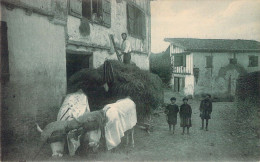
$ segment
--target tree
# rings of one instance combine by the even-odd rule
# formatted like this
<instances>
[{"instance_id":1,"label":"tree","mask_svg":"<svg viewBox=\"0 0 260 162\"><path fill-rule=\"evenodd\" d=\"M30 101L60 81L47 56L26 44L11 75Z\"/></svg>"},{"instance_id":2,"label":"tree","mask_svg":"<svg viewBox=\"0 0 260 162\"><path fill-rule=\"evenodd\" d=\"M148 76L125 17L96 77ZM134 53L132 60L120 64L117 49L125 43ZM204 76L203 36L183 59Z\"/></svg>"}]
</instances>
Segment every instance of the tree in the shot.
<instances>
[{"instance_id":1,"label":"tree","mask_svg":"<svg viewBox=\"0 0 260 162\"><path fill-rule=\"evenodd\" d=\"M150 66L151 72L156 74L161 78L164 83L168 85L171 79L172 75L171 61L170 54L169 46L166 51L161 53L155 54L151 54L150 59Z\"/></svg>"}]
</instances>

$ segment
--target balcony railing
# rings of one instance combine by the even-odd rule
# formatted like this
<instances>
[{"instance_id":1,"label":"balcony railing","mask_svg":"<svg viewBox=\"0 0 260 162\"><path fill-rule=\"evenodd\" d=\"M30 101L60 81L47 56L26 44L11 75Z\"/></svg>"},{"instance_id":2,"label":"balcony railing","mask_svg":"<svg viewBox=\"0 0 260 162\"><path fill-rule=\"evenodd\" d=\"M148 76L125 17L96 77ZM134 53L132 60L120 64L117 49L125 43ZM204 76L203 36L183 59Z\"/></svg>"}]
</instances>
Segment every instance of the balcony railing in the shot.
<instances>
[{"instance_id":1,"label":"balcony railing","mask_svg":"<svg viewBox=\"0 0 260 162\"><path fill-rule=\"evenodd\" d=\"M180 66L176 67L173 67L173 73L176 74L190 75L191 73L191 69L186 67Z\"/></svg>"}]
</instances>

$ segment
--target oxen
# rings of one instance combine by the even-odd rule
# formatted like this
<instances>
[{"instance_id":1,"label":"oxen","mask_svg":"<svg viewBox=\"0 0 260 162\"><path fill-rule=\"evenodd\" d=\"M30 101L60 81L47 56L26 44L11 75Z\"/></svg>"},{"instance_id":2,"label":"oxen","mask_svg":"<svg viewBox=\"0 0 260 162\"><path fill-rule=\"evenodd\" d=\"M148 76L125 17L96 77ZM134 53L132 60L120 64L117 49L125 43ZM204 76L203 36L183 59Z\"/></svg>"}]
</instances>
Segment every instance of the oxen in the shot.
<instances>
[{"instance_id":1,"label":"oxen","mask_svg":"<svg viewBox=\"0 0 260 162\"><path fill-rule=\"evenodd\" d=\"M80 144L80 139L86 139L82 141L87 143L88 147L90 147L94 150L98 149L101 136L101 130L104 130L105 139L107 148L108 151L116 147L121 141L121 139L126 132L127 145L129 142L129 134L131 134L132 145L134 148L134 127L137 123L136 108L135 104L129 97L124 99L119 100L114 103L106 105L102 110L90 112L87 97L82 90L80 90L73 94L68 95L65 99L59 112L57 117L57 121L51 123L46 126L43 131L38 125L37 128L41 132L42 141L46 141L49 139L53 139L52 136L56 134L61 137L59 140L50 140L53 156L61 156L63 155L65 140L67 140L69 153L72 157L75 153Z\"/></svg>"},{"instance_id":2,"label":"oxen","mask_svg":"<svg viewBox=\"0 0 260 162\"><path fill-rule=\"evenodd\" d=\"M119 100L113 104L109 104L104 107L104 110L108 112L106 112L107 122L105 126L105 136L107 148L109 150L116 147L121 141L121 139L124 135L125 132L126 134L126 143L128 146L129 134L131 134L131 140L133 148L134 146L134 126L135 126L137 122L136 107L135 103L129 98L131 97L127 97L127 98Z\"/></svg>"},{"instance_id":3,"label":"oxen","mask_svg":"<svg viewBox=\"0 0 260 162\"><path fill-rule=\"evenodd\" d=\"M80 138L82 134L86 135L88 140L90 142L90 146L94 148L99 146L97 146L98 141L95 135L101 133L97 130L99 130L101 123L101 119L103 119L104 113L102 109L102 111L90 112L87 96L85 94L82 90L78 90L77 92L70 94L66 96L57 116L57 121L51 123L46 126L44 130L41 129L37 123L37 129L41 134L41 140L44 142L49 142L51 146L52 150L52 156L63 156L65 140L67 140L69 153L70 155L74 155L77 149L80 145ZM83 126L76 120L81 116L80 121L83 115L87 122L84 126L89 128L79 132L79 128Z\"/></svg>"},{"instance_id":4,"label":"oxen","mask_svg":"<svg viewBox=\"0 0 260 162\"><path fill-rule=\"evenodd\" d=\"M136 106L134 102L129 98L131 97L127 97L127 98L119 100L117 102L110 104L106 105L103 109L103 113L105 113L105 122L104 130L106 145L107 150L111 150L117 146L121 143L121 139L124 135L126 132L126 145L130 144L129 143L129 134L131 134L131 139L132 147L134 147L134 126L136 125L137 121L136 110ZM85 121L80 121L82 117L80 117L78 122L83 123L88 123ZM97 133L96 137L101 137ZM99 144L93 144L96 146ZM95 133L94 131L93 134Z\"/></svg>"}]
</instances>

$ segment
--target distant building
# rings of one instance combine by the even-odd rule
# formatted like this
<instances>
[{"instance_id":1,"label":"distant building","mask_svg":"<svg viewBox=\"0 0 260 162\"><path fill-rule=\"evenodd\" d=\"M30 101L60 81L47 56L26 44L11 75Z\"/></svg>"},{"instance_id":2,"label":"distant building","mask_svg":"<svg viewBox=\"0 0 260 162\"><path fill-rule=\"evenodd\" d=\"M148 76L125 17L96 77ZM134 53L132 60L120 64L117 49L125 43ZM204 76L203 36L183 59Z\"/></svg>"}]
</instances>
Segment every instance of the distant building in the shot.
<instances>
[{"instance_id":1,"label":"distant building","mask_svg":"<svg viewBox=\"0 0 260 162\"><path fill-rule=\"evenodd\" d=\"M260 47L260 42L252 40L239 40L217 39L204 39L182 38L165 38L165 41L170 43L170 50L169 54L171 57L171 63L173 71L171 84L172 84L174 91L193 96L209 93L213 95L213 97L223 98L233 96L235 95L236 85L236 80L239 76L249 72L260 71L259 65Z\"/></svg>"},{"instance_id":2,"label":"distant building","mask_svg":"<svg viewBox=\"0 0 260 162\"><path fill-rule=\"evenodd\" d=\"M49 107L55 107L60 106L62 96L66 95L67 85L67 78L77 71L83 68L96 68L103 64L106 58L112 56L112 59L117 59L108 34L113 34L118 49L120 50L121 38L121 33L126 32L131 43L132 47L132 61L138 66L143 69L149 70L150 38L150 0L134 1L136 0L0 0L1 4L1 80L2 92L1 90L2 107L11 111L34 114L39 110Z\"/></svg>"}]
</instances>

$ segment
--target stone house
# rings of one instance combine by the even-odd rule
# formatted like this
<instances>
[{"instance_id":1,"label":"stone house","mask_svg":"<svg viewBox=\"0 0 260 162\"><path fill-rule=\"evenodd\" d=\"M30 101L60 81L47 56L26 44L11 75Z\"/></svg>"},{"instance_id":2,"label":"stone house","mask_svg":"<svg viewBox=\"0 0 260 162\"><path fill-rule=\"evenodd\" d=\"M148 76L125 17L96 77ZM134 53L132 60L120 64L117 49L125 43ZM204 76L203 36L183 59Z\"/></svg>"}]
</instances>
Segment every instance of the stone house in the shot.
<instances>
[{"instance_id":1,"label":"stone house","mask_svg":"<svg viewBox=\"0 0 260 162\"><path fill-rule=\"evenodd\" d=\"M204 39L182 38L165 38L165 41L170 43L169 55L171 56L172 76L171 84L174 91L183 93L185 95L189 95L196 96L207 93L212 94L214 98L223 98L235 96L236 85L236 81L238 77L246 73L260 70L259 66L260 62L259 58L260 54L260 43L253 40L239 40L217 39Z\"/></svg>"},{"instance_id":2,"label":"stone house","mask_svg":"<svg viewBox=\"0 0 260 162\"><path fill-rule=\"evenodd\" d=\"M149 69L150 39L150 0L144 0L140 1L132 0L1 0L1 69L1 106L12 114L12 111L27 113L34 115L40 109L60 106L62 97L66 94L67 86L67 78L77 71L83 68L96 68L103 64L106 58L117 59L114 49L112 46L109 34L113 35L117 47L120 51L121 37L121 33L126 32L132 45L132 61L138 66L143 69Z\"/></svg>"}]
</instances>

